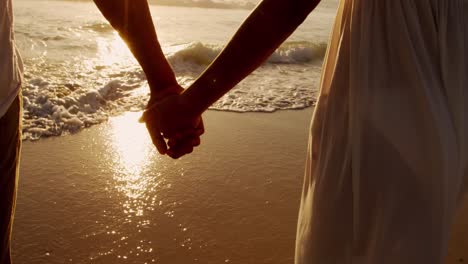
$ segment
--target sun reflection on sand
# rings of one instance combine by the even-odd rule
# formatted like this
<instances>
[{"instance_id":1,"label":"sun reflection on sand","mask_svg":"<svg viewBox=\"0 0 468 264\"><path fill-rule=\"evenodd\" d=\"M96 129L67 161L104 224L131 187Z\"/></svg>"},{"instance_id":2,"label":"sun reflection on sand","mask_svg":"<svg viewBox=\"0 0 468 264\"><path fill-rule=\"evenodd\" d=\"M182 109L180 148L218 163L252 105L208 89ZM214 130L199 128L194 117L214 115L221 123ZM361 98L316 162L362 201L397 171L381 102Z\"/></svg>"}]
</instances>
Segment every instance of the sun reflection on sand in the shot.
<instances>
[{"instance_id":1,"label":"sun reflection on sand","mask_svg":"<svg viewBox=\"0 0 468 264\"><path fill-rule=\"evenodd\" d=\"M140 124L137 120L141 113L128 113L120 117L115 118L112 122L112 146L114 150L114 158L115 170L114 177L117 189L126 195L129 199L137 199L142 197L146 192L148 187L150 186L149 181L153 182L153 179L142 173L148 166L149 158L152 154L154 150L144 124Z\"/></svg>"},{"instance_id":2,"label":"sun reflection on sand","mask_svg":"<svg viewBox=\"0 0 468 264\"><path fill-rule=\"evenodd\" d=\"M109 192L112 198L120 207L120 213L114 212L111 217L113 222L118 219L119 224L106 226L106 235L113 240L113 248L98 253L93 258L95 259L113 255L119 259L149 259L148 263L156 261L152 255L153 247L152 242L144 237L144 230L153 224L150 212L155 211L161 204L156 191L161 183L161 172L153 171L155 163L160 161L154 149L144 124L138 123L141 112L130 112L110 120L110 128L108 150L111 162L112 177L109 182L114 191Z\"/></svg>"}]
</instances>

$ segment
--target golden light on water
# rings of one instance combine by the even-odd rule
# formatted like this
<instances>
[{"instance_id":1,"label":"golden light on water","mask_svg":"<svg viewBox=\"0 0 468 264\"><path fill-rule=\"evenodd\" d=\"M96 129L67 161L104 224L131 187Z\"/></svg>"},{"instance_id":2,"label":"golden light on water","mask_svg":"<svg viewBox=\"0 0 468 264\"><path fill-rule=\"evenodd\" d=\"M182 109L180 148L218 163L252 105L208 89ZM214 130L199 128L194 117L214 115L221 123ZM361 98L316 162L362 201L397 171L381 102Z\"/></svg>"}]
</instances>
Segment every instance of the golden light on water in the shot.
<instances>
[{"instance_id":1,"label":"golden light on water","mask_svg":"<svg viewBox=\"0 0 468 264\"><path fill-rule=\"evenodd\" d=\"M137 113L131 112L112 120L112 134L111 142L114 164L114 178L117 189L131 199L138 199L145 195L146 189L150 186L149 181L155 180L142 172L148 167L150 159L154 161L152 155L154 146L151 143L148 133L144 124L138 123L138 119L142 113Z\"/></svg>"},{"instance_id":2,"label":"golden light on water","mask_svg":"<svg viewBox=\"0 0 468 264\"><path fill-rule=\"evenodd\" d=\"M98 253L98 257L105 257L109 255L115 255L120 259L141 259L144 255L153 255L153 246L150 241L144 237L144 231L154 223L150 213L154 211L163 203L157 194L160 183L160 172L155 167L161 159L155 150L148 133L145 124L137 122L142 112L129 112L120 116L111 118L109 122L110 128L106 134L109 168L111 172L108 182L107 191L120 212L114 211L111 216L106 210L103 215L112 223L119 223L113 225L105 223L106 234L113 242L113 248ZM134 248L128 249L129 240L134 244ZM154 262L154 257L150 256L147 258Z\"/></svg>"},{"instance_id":3,"label":"golden light on water","mask_svg":"<svg viewBox=\"0 0 468 264\"><path fill-rule=\"evenodd\" d=\"M129 60L133 60L131 53L125 43L118 34L117 32L114 32L114 36L111 40L107 38L97 38L96 43L97 41L97 47L98 61L104 65L109 66L115 64L125 64L125 62Z\"/></svg>"},{"instance_id":4,"label":"golden light on water","mask_svg":"<svg viewBox=\"0 0 468 264\"><path fill-rule=\"evenodd\" d=\"M148 142L148 134L145 125L141 123L138 123L138 119L141 114L132 112L117 118L113 122L113 141L115 148L119 155L121 164L128 170L137 173L143 168L149 155L150 148Z\"/></svg>"}]
</instances>

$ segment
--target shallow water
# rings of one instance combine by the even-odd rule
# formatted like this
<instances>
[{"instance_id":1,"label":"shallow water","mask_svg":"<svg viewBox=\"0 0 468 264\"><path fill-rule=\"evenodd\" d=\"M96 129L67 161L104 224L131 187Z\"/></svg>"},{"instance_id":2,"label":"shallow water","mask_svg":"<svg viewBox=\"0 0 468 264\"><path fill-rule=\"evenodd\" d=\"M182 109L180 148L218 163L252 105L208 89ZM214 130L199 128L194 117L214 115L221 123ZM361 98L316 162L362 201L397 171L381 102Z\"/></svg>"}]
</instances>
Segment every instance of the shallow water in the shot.
<instances>
[{"instance_id":1,"label":"shallow water","mask_svg":"<svg viewBox=\"0 0 468 264\"><path fill-rule=\"evenodd\" d=\"M16 34L17 43L25 62L25 80L23 88L25 103L24 138L31 139L73 133L127 111L141 110L145 106L148 94L144 75L125 45L103 18L93 3L84 2L22 0L14 3ZM336 4L325 1L298 30L261 68L213 106L216 110L243 112L272 112L277 110L305 108L313 104L317 92L321 65L326 48L326 44L335 12ZM248 14L249 10L151 6L152 12L160 40L181 84L187 86L200 74L219 52Z\"/></svg>"}]
</instances>

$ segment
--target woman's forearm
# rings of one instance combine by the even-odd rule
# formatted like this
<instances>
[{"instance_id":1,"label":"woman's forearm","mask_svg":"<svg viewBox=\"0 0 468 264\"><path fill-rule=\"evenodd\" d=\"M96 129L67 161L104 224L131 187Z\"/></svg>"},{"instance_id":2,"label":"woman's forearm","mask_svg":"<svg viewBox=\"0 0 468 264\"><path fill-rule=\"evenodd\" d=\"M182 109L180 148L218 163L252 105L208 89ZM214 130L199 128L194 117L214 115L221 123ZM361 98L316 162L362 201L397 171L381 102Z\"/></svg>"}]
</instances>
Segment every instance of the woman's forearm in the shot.
<instances>
[{"instance_id":1,"label":"woman's forearm","mask_svg":"<svg viewBox=\"0 0 468 264\"><path fill-rule=\"evenodd\" d=\"M226 47L202 75L184 92L184 96L190 102L193 114L198 115L204 111L212 104L263 63L296 28L305 20L307 16L318 4L321 0L264 0L252 13L243 24Z\"/></svg>"},{"instance_id":2,"label":"woman's forearm","mask_svg":"<svg viewBox=\"0 0 468 264\"><path fill-rule=\"evenodd\" d=\"M166 87L176 84L176 79L172 70L163 53L156 34L152 20L147 0L93 0L104 16L117 31L127 44L134 55L142 67L146 75L152 94L159 93Z\"/></svg>"}]
</instances>

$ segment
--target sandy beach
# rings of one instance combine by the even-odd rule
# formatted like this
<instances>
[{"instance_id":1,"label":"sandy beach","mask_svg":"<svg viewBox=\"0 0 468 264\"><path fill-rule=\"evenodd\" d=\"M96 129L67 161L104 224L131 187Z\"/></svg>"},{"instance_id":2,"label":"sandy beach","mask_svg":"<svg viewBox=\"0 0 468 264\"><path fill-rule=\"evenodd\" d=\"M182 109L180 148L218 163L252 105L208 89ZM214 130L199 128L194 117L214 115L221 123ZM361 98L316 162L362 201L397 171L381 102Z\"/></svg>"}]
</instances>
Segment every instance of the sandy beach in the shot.
<instances>
[{"instance_id":1,"label":"sandy beach","mask_svg":"<svg viewBox=\"0 0 468 264\"><path fill-rule=\"evenodd\" d=\"M252 113L244 114L210 111L205 116L206 134L200 147L191 155L175 161L157 154L150 142L144 126L136 122L140 113L131 113L111 119L105 123L85 130L77 134L24 143L17 212L15 222L13 251L15 264L49 263L167 263L176 264L199 263L280 264L293 263L295 229L304 167L308 129L312 108L296 111L280 111L272 114ZM468 245L468 210L467 206L460 214L451 245L447 263L459 263L468 261L467 249Z\"/></svg>"},{"instance_id":2,"label":"sandy beach","mask_svg":"<svg viewBox=\"0 0 468 264\"><path fill-rule=\"evenodd\" d=\"M304 167L308 126L312 109L300 111L283 111L272 114L251 113L243 114L210 111L205 115L206 132L201 146L190 156L175 161L157 154L147 136L145 127L137 123L138 113L131 113L73 135L24 143L19 195L14 236L14 254L16 263L203 263L293 263L295 227Z\"/></svg>"}]
</instances>

